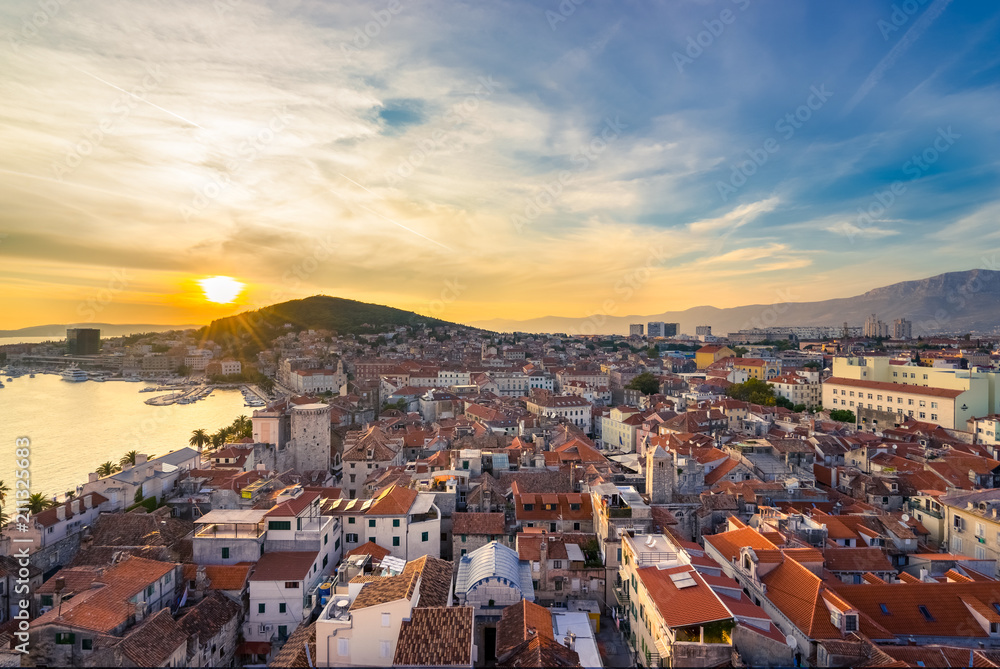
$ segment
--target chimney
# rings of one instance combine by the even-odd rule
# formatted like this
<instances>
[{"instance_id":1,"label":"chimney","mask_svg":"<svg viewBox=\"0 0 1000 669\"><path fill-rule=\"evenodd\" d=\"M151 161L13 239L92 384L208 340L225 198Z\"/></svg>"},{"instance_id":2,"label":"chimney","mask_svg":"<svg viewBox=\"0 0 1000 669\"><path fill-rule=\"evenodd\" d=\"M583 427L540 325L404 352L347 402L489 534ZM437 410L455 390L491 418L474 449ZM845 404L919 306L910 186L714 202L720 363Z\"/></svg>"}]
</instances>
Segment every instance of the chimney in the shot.
<instances>
[{"instance_id":1,"label":"chimney","mask_svg":"<svg viewBox=\"0 0 1000 669\"><path fill-rule=\"evenodd\" d=\"M58 521L62 521L66 520L66 507L64 504L60 504L60 505L56 507L56 513Z\"/></svg>"},{"instance_id":2,"label":"chimney","mask_svg":"<svg viewBox=\"0 0 1000 669\"><path fill-rule=\"evenodd\" d=\"M81 501L78 499L73 499L71 503L71 509L74 514L79 514L81 511Z\"/></svg>"},{"instance_id":3,"label":"chimney","mask_svg":"<svg viewBox=\"0 0 1000 669\"><path fill-rule=\"evenodd\" d=\"M136 623L137 623L143 620L145 615L146 609L146 601L137 601L135 604L135 619Z\"/></svg>"},{"instance_id":4,"label":"chimney","mask_svg":"<svg viewBox=\"0 0 1000 669\"><path fill-rule=\"evenodd\" d=\"M136 463L134 464L138 465L145 464L147 461L147 454L137 454L136 457Z\"/></svg>"},{"instance_id":5,"label":"chimney","mask_svg":"<svg viewBox=\"0 0 1000 669\"><path fill-rule=\"evenodd\" d=\"M99 475L95 472L90 472L88 476L88 482L92 483L98 481L99 479Z\"/></svg>"},{"instance_id":6,"label":"chimney","mask_svg":"<svg viewBox=\"0 0 1000 669\"><path fill-rule=\"evenodd\" d=\"M84 506L88 509L93 508L93 498L90 493L83 498Z\"/></svg>"}]
</instances>

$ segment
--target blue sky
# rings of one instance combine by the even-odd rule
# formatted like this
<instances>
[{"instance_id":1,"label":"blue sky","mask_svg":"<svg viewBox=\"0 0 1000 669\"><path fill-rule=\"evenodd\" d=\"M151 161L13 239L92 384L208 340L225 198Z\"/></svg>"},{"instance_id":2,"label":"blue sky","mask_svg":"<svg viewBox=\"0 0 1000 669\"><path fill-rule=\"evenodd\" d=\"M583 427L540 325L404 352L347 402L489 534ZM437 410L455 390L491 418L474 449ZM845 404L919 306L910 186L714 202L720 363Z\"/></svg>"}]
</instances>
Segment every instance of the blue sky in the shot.
<instances>
[{"instance_id":1,"label":"blue sky","mask_svg":"<svg viewBox=\"0 0 1000 669\"><path fill-rule=\"evenodd\" d=\"M997 174L1000 5L940 0L897 2L767 3L758 0L679 2L252 2L32 2L16 0L0 7L0 231L0 328L79 319L81 304L99 297L101 321L185 322L217 316L197 295L197 278L229 274L248 284L240 309L320 292L396 306L455 320L659 312L706 304L720 306L846 296L888 283L976 267L995 268L1000 238Z\"/></svg>"}]
</instances>

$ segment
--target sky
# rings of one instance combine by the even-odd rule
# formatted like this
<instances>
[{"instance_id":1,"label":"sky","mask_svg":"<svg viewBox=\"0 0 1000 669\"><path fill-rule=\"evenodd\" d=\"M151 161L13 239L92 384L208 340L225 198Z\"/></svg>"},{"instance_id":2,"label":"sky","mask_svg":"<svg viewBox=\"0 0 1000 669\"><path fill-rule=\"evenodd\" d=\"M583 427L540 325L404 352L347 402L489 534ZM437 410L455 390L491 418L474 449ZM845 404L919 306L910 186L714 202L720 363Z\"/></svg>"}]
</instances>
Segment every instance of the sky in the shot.
<instances>
[{"instance_id":1,"label":"sky","mask_svg":"<svg viewBox=\"0 0 1000 669\"><path fill-rule=\"evenodd\" d=\"M844 297L890 283L979 267L999 270L1000 4L930 0L780 3L757 0L642 1L616 0L298 2L243 0L6 0L0 4L0 329L69 322L194 324L288 299L324 294L384 304L458 322L561 316L651 314L709 304L720 307ZM233 304L207 302L198 281L211 276L232 276L247 286Z\"/></svg>"}]
</instances>

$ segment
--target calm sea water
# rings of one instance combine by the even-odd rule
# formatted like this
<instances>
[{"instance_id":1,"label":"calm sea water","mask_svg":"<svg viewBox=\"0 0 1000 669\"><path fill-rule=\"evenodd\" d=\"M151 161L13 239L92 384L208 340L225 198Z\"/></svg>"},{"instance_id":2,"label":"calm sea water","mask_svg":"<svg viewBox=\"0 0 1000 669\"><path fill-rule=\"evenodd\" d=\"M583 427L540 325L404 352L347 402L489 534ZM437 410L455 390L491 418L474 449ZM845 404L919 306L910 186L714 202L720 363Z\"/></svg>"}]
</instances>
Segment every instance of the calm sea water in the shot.
<instances>
[{"instance_id":1,"label":"calm sea water","mask_svg":"<svg viewBox=\"0 0 1000 669\"><path fill-rule=\"evenodd\" d=\"M187 446L192 430L202 428L212 432L230 423L239 415L252 415L253 409L246 406L239 390L216 390L207 398L191 404L157 407L144 404L144 400L164 393L139 393L148 384L117 381L95 382L68 382L53 374L38 374L33 379L25 375L8 382L6 376L0 377L5 387L0 389L0 478L13 489L15 458L15 439L28 436L31 441L31 490L49 495L64 493L87 481L88 473L107 460L117 461L129 450L158 456Z\"/></svg>"}]
</instances>

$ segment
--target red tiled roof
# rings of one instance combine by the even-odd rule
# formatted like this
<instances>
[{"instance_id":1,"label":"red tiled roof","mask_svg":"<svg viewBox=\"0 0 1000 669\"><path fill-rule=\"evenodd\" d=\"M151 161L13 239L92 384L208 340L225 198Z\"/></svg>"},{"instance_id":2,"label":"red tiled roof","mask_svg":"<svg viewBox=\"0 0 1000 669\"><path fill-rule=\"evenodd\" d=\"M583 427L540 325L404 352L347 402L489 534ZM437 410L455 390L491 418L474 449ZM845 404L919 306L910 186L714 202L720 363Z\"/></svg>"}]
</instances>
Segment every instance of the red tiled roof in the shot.
<instances>
[{"instance_id":1,"label":"red tiled roof","mask_svg":"<svg viewBox=\"0 0 1000 669\"><path fill-rule=\"evenodd\" d=\"M265 552L258 561L250 580L254 582L267 581L303 581L307 579L311 568L318 555L318 551L284 551L282 552Z\"/></svg>"},{"instance_id":2,"label":"red tiled roof","mask_svg":"<svg viewBox=\"0 0 1000 669\"><path fill-rule=\"evenodd\" d=\"M704 580L697 571L686 565L669 569L660 569L655 566L639 568L636 572L657 608L666 625L673 628L732 618L732 614L723 604L719 597ZM695 581L696 585L679 589L669 576L685 572Z\"/></svg>"},{"instance_id":3,"label":"red tiled roof","mask_svg":"<svg viewBox=\"0 0 1000 669\"><path fill-rule=\"evenodd\" d=\"M886 382L879 382L838 377L831 377L825 381L823 385L836 385L852 387L857 387L875 390L890 391L902 394L914 394L938 397L953 398L957 397L966 391L954 389L936 388Z\"/></svg>"}]
</instances>

